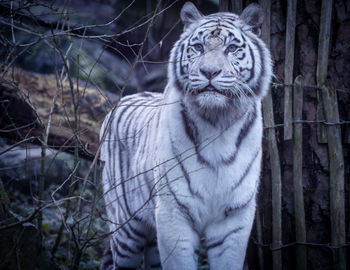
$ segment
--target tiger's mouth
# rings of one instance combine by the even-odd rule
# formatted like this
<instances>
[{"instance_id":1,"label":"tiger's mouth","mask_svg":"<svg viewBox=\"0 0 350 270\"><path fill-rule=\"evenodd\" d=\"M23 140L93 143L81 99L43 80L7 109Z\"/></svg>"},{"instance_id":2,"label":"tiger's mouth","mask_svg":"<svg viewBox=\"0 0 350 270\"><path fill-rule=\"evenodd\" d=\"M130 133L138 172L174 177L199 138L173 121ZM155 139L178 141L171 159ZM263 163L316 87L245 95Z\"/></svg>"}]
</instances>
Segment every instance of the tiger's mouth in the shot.
<instances>
[{"instance_id":1,"label":"tiger's mouth","mask_svg":"<svg viewBox=\"0 0 350 270\"><path fill-rule=\"evenodd\" d=\"M209 85L204 88L200 89L194 89L191 91L193 95L197 95L203 93L217 93L221 95L228 96L228 95L227 91L225 91L217 89L211 85Z\"/></svg>"}]
</instances>

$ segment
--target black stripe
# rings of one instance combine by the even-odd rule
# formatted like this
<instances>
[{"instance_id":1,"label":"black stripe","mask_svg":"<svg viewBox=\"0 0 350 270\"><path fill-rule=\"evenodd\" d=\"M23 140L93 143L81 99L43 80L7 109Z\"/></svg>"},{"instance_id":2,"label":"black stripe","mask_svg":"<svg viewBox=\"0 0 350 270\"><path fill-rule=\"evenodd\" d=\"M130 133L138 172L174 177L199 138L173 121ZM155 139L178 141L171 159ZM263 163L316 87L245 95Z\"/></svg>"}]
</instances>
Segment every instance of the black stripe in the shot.
<instances>
[{"instance_id":1,"label":"black stripe","mask_svg":"<svg viewBox=\"0 0 350 270\"><path fill-rule=\"evenodd\" d=\"M160 120L160 115L161 117L160 112L160 110L157 110L156 115L157 115L156 128L158 131Z\"/></svg>"},{"instance_id":2,"label":"black stripe","mask_svg":"<svg viewBox=\"0 0 350 270\"><path fill-rule=\"evenodd\" d=\"M261 83L264 78L265 74L265 60L262 49L259 43L259 42L254 39L250 40L253 42L257 49L258 49L261 62L261 66L260 64L261 70L260 75L258 80L257 82L257 86L255 87L255 91L254 91L256 95L260 95L262 91L261 87L262 87Z\"/></svg>"},{"instance_id":3,"label":"black stripe","mask_svg":"<svg viewBox=\"0 0 350 270\"><path fill-rule=\"evenodd\" d=\"M152 116L151 112L153 112L158 108L150 108L152 109L145 112L143 117L145 118L139 119L137 129L141 133L137 142L137 150L135 149L135 153L137 151L138 154L136 161L137 167L137 180L138 186L140 190L143 202L147 202L145 191L142 187L145 183L147 188L150 190L151 186L150 185L150 181L147 176L147 171L146 164L145 160L147 160L148 147L151 145L150 138L151 140L150 131L150 125L152 120Z\"/></svg>"},{"instance_id":4,"label":"black stripe","mask_svg":"<svg viewBox=\"0 0 350 270\"><path fill-rule=\"evenodd\" d=\"M198 130L197 127L194 122L191 121L187 114L187 111L183 103L181 103L182 107L181 113L185 130L187 136L195 146L197 143Z\"/></svg>"},{"instance_id":5,"label":"black stripe","mask_svg":"<svg viewBox=\"0 0 350 270\"><path fill-rule=\"evenodd\" d=\"M242 40L238 39L235 34L236 33L234 33L230 31L228 31L228 35L230 38L230 42L234 41L239 44L242 43ZM239 48L243 47L240 45L239 45L238 44ZM243 41L245 41L244 38Z\"/></svg>"},{"instance_id":6,"label":"black stripe","mask_svg":"<svg viewBox=\"0 0 350 270\"><path fill-rule=\"evenodd\" d=\"M135 228L131 226L130 221L128 223L129 228L132 233L140 238L144 239L146 238L145 234L144 234Z\"/></svg>"},{"instance_id":7,"label":"black stripe","mask_svg":"<svg viewBox=\"0 0 350 270\"><path fill-rule=\"evenodd\" d=\"M148 189L149 194L149 198L150 200L153 196L154 195L150 192L152 192L152 189L153 185L152 187L153 182L152 179L149 178L147 174L148 173L144 173L144 180L146 184L146 186ZM144 171L148 170L147 169L144 165ZM152 199L151 201L153 201Z\"/></svg>"},{"instance_id":8,"label":"black stripe","mask_svg":"<svg viewBox=\"0 0 350 270\"><path fill-rule=\"evenodd\" d=\"M113 257L112 252L110 246L105 250L105 251L102 258L100 266L100 269L108 269L108 266L114 265Z\"/></svg>"},{"instance_id":9,"label":"black stripe","mask_svg":"<svg viewBox=\"0 0 350 270\"><path fill-rule=\"evenodd\" d=\"M248 44L250 55L251 53L252 63L252 68L250 69L246 69L250 71L250 77L245 81L248 82L254 78L255 72L255 57L252 49L250 45Z\"/></svg>"},{"instance_id":10,"label":"black stripe","mask_svg":"<svg viewBox=\"0 0 350 270\"><path fill-rule=\"evenodd\" d=\"M144 135L141 142L141 138L140 137L140 142L138 144L139 147L142 147L139 150L139 154L142 158L146 152L147 153L146 149L148 148L148 139L150 139L149 132L150 128L149 127L149 119L146 119L146 122L148 123L142 123L145 125L142 127L140 127L140 129L144 129ZM149 114L148 115L147 114L145 118L148 118Z\"/></svg>"},{"instance_id":11,"label":"black stripe","mask_svg":"<svg viewBox=\"0 0 350 270\"><path fill-rule=\"evenodd\" d=\"M185 73L183 69L183 58L184 48L184 44L182 44L180 50L180 59L179 63L180 67L180 73L183 77Z\"/></svg>"},{"instance_id":12,"label":"black stripe","mask_svg":"<svg viewBox=\"0 0 350 270\"><path fill-rule=\"evenodd\" d=\"M207 17L211 19L215 19L220 18L218 19L224 20L237 21L235 20L239 19L231 14L229 14L221 12L218 14L210 14L205 17Z\"/></svg>"},{"instance_id":13,"label":"black stripe","mask_svg":"<svg viewBox=\"0 0 350 270\"><path fill-rule=\"evenodd\" d=\"M150 127L151 122L153 119L153 115L149 114L146 115L146 119L145 120L146 122L144 127L140 127L145 129L144 132L143 139L142 143L137 144L142 147L139 151L139 157L138 166L140 168L142 164L142 171L138 172L143 174L138 177L137 176L138 180L139 188L141 189L141 193L142 199L143 199L145 203L147 201L144 193L145 193L141 186L145 183L146 183L146 187L148 188L148 191L151 191L152 186L151 185L151 180L148 178L147 173L147 169L145 159L146 161L149 157L148 152L149 154L149 150L150 144L151 146L153 142L149 141L152 139L150 135L151 132ZM154 113L154 110L150 111ZM142 179L143 181L140 180Z\"/></svg>"},{"instance_id":14,"label":"black stripe","mask_svg":"<svg viewBox=\"0 0 350 270\"><path fill-rule=\"evenodd\" d=\"M120 240L121 239L116 239L118 244L123 250L133 254L139 254L142 250L143 252L144 247L142 246L135 245L136 250L134 250L125 243Z\"/></svg>"},{"instance_id":15,"label":"black stripe","mask_svg":"<svg viewBox=\"0 0 350 270\"><path fill-rule=\"evenodd\" d=\"M109 191L108 189L104 195L106 196L107 193L110 192L114 191L116 195L117 205L119 210L118 212L118 216L120 219L120 215L122 211L125 216L126 214L125 210L121 205L119 200L119 196L118 196L116 187L115 182L115 176L113 172L113 174L114 176L111 175L111 171L114 171L112 170L108 170L106 171L107 175L107 178L112 179L114 179L114 184L110 183ZM115 201L111 201L110 204L111 204Z\"/></svg>"},{"instance_id":16,"label":"black stripe","mask_svg":"<svg viewBox=\"0 0 350 270\"><path fill-rule=\"evenodd\" d=\"M129 231L127 229L125 225L124 225L120 227L120 229L127 237L128 238L136 242L137 242L141 239L134 237L136 236L131 235Z\"/></svg>"},{"instance_id":17,"label":"black stripe","mask_svg":"<svg viewBox=\"0 0 350 270\"><path fill-rule=\"evenodd\" d=\"M117 138L113 131L114 130L113 127L115 119L115 112L112 116L111 114L111 119L113 116L113 118L109 126L109 130L106 131L109 132L108 141L107 140L108 146L108 165L107 174L110 180L109 181L109 189L115 186L116 179L115 170L114 171L115 165L116 160L115 162L116 157L113 153L115 148L114 148L116 144ZM110 190L107 192L111 192L111 190Z\"/></svg>"},{"instance_id":18,"label":"black stripe","mask_svg":"<svg viewBox=\"0 0 350 270\"><path fill-rule=\"evenodd\" d=\"M224 29L228 31L228 29L238 28L237 27L237 26L228 21L223 21L225 22L215 23L211 24L213 25L207 25L199 27L205 31L206 30L210 30L214 27L216 26L222 29Z\"/></svg>"},{"instance_id":19,"label":"black stripe","mask_svg":"<svg viewBox=\"0 0 350 270\"><path fill-rule=\"evenodd\" d=\"M121 177L120 181L121 181L122 192L123 192L122 196L124 201L124 205L129 216L132 216L128 203L127 198L125 184L125 179L123 175L123 167L122 152L123 151L119 150L119 169Z\"/></svg>"},{"instance_id":20,"label":"black stripe","mask_svg":"<svg viewBox=\"0 0 350 270\"><path fill-rule=\"evenodd\" d=\"M187 183L189 191L190 191L191 195L195 195L196 196L200 199L203 200L203 198L198 192L194 192L191 185L190 181L190 177L189 177L188 173L184 167L184 166L179 158L179 156L176 156L176 160L177 160L179 164L184 177Z\"/></svg>"},{"instance_id":21,"label":"black stripe","mask_svg":"<svg viewBox=\"0 0 350 270\"><path fill-rule=\"evenodd\" d=\"M182 162L180 158L180 155L174 145L170 131L169 134L171 142L172 151L180 168L188 186L189 191L193 197L193 195L194 195L198 197L202 200L203 200L203 198L198 192L194 192L191 185L190 181L190 177Z\"/></svg>"},{"instance_id":22,"label":"black stripe","mask_svg":"<svg viewBox=\"0 0 350 270\"><path fill-rule=\"evenodd\" d=\"M241 203L229 208L230 213L231 212L239 210L244 208L245 207L255 198L256 190L259 184L259 179L256 180L255 188L251 194L250 193L249 197L246 202ZM226 212L225 214L227 215Z\"/></svg>"},{"instance_id":23,"label":"black stripe","mask_svg":"<svg viewBox=\"0 0 350 270\"><path fill-rule=\"evenodd\" d=\"M117 149L119 150L118 155L119 153L119 170L121 178L121 180L120 178L123 195L124 204L126 208L126 210L127 212L130 217L134 215L132 214L128 203L127 194L126 190L125 183L127 177L124 177L123 170L124 167L123 156L125 156L124 154L122 157L122 151L121 149ZM133 105L140 100L138 99L136 100L135 100L130 104L128 104L129 106L125 108L130 108L130 105L132 106ZM127 160L126 164L128 162L129 156L127 149L124 149L122 150L127 151L126 158ZM120 123L117 127L117 134L120 139L119 132ZM119 117L120 122L122 116L126 110L124 110ZM126 148L121 142L120 140L119 142L119 146L121 146L124 148ZM133 106L132 109L133 111L130 112L132 115L135 109ZM140 220L139 218L135 216L136 217L132 217L136 220Z\"/></svg>"},{"instance_id":24,"label":"black stripe","mask_svg":"<svg viewBox=\"0 0 350 270\"><path fill-rule=\"evenodd\" d=\"M161 267L161 263L160 262L156 264L151 264L150 267L153 268L160 268Z\"/></svg>"},{"instance_id":25,"label":"black stripe","mask_svg":"<svg viewBox=\"0 0 350 270\"><path fill-rule=\"evenodd\" d=\"M190 43L188 44L194 44L195 42L195 41L199 40L197 41L201 41L198 36L197 36L192 37L191 35L191 38L189 40ZM187 51L188 53L188 48Z\"/></svg>"},{"instance_id":26,"label":"black stripe","mask_svg":"<svg viewBox=\"0 0 350 270\"><path fill-rule=\"evenodd\" d=\"M244 228L245 227L239 227L237 228L236 228L227 233L221 240L208 245L207 244L207 249L208 251L213 248L215 248L222 245L227 238L231 235L235 233L236 233Z\"/></svg>"},{"instance_id":27,"label":"black stripe","mask_svg":"<svg viewBox=\"0 0 350 270\"><path fill-rule=\"evenodd\" d=\"M141 156L144 150L140 151L140 147L144 147L143 148L147 146L145 142L146 139L147 141L148 133L148 129L149 115L150 111L154 108L150 108L145 106L146 107L140 108L139 112L134 118L134 125L135 127L133 128L134 132L133 137L134 137L133 144L133 149L134 153L139 152ZM151 104L154 102L153 101L150 103L145 102L144 104ZM140 118L141 116L142 114L145 118ZM142 138L143 142L141 144L140 142ZM146 126L146 131L144 131L144 130Z\"/></svg>"},{"instance_id":28,"label":"black stripe","mask_svg":"<svg viewBox=\"0 0 350 270\"><path fill-rule=\"evenodd\" d=\"M249 132L251 128L255 122L255 121L257 117L257 109L255 105L253 108L253 112L250 113L250 119L246 122L244 126L241 130L236 142L236 146L239 147L241 144L243 140Z\"/></svg>"},{"instance_id":29,"label":"black stripe","mask_svg":"<svg viewBox=\"0 0 350 270\"><path fill-rule=\"evenodd\" d=\"M250 131L255 122L257 115L256 106L254 106L254 108L253 112L249 113L248 118L250 119L246 119L246 120L242 128L241 129L236 141L236 147L235 151L231 156L226 159L222 160L225 165L229 165L233 163L234 162L236 158L241 144L243 140Z\"/></svg>"},{"instance_id":30,"label":"black stripe","mask_svg":"<svg viewBox=\"0 0 350 270\"><path fill-rule=\"evenodd\" d=\"M168 188L173 197L174 197L175 201L181 209L182 208L185 212L185 219L187 216L187 219L192 225L193 230L194 224L195 222L193 217L188 207L184 204L180 202L175 193L171 188L167 174L165 174L165 178L167 183Z\"/></svg>"},{"instance_id":31,"label":"black stripe","mask_svg":"<svg viewBox=\"0 0 350 270\"><path fill-rule=\"evenodd\" d=\"M218 22L218 18L214 18L212 19L211 19L207 21L206 21L199 26L198 28L206 28L203 26L205 26L210 23L212 23L214 24L209 27L215 26Z\"/></svg>"},{"instance_id":32,"label":"black stripe","mask_svg":"<svg viewBox=\"0 0 350 270\"><path fill-rule=\"evenodd\" d=\"M246 57L245 52L243 52L241 57L239 57L235 58L238 60L242 60Z\"/></svg>"},{"instance_id":33,"label":"black stripe","mask_svg":"<svg viewBox=\"0 0 350 270\"><path fill-rule=\"evenodd\" d=\"M107 143L107 147L108 161L111 161L109 160L112 156L112 148L111 150L112 144L111 142L112 138L112 128L113 120L115 119L111 119L115 116L112 114L111 113L110 117L107 122L105 128L106 128L108 121L111 121L110 125L108 130L104 130L104 132L108 132L105 138L106 138L104 143ZM107 163L105 168L107 171L111 169L110 166L111 166L111 162L109 162ZM110 181L109 180L110 185L112 185Z\"/></svg>"},{"instance_id":34,"label":"black stripe","mask_svg":"<svg viewBox=\"0 0 350 270\"><path fill-rule=\"evenodd\" d=\"M181 113L183 121L183 122L187 136L191 141L194 145L195 150L198 162L208 167L213 168L213 166L200 154L200 150L199 148L200 144L198 141L198 129L194 122L189 118L187 111L183 103L181 103L182 107Z\"/></svg>"},{"instance_id":35,"label":"black stripe","mask_svg":"<svg viewBox=\"0 0 350 270\"><path fill-rule=\"evenodd\" d=\"M130 152L128 140L131 139L132 139L132 145L136 139L133 137L129 136L129 131L132 124L134 124L133 127L135 126L135 122L137 121L136 115L135 115L137 110L142 112L139 113L139 114L144 111L145 107L138 107L147 103L148 102L147 100L137 104L137 108L133 108L135 109L131 112L129 114L125 120L124 121L123 130L127 129L126 130L124 134L125 134L124 140L125 140L125 149L127 153L126 158L126 177L129 178L130 176ZM126 125L126 129L125 127Z\"/></svg>"},{"instance_id":36,"label":"black stripe","mask_svg":"<svg viewBox=\"0 0 350 270\"><path fill-rule=\"evenodd\" d=\"M134 149L136 144L136 146L138 146L140 145L139 142L141 138L141 132L143 127L139 127L139 124L144 122L142 121L140 121L140 116L144 110L143 108L143 110L139 110L139 113L136 115L135 115L134 119L136 119L136 125L134 129L132 145ZM152 100L156 103L157 104L156 100ZM147 116L147 114L143 114L145 115L146 118ZM153 103L152 101L151 105Z\"/></svg>"},{"instance_id":37,"label":"black stripe","mask_svg":"<svg viewBox=\"0 0 350 270\"><path fill-rule=\"evenodd\" d=\"M131 257L127 254L120 253L122 252L119 250L117 245L115 245L115 244L112 240L113 246L113 248L118 256L122 258L129 258Z\"/></svg>"},{"instance_id":38,"label":"black stripe","mask_svg":"<svg viewBox=\"0 0 350 270\"><path fill-rule=\"evenodd\" d=\"M152 240L153 241L148 241L146 244L147 247L151 247L152 248L157 247L158 244L157 239L155 236Z\"/></svg>"},{"instance_id":39,"label":"black stripe","mask_svg":"<svg viewBox=\"0 0 350 270\"><path fill-rule=\"evenodd\" d=\"M116 135L113 142L113 150L117 149L118 151L119 160L119 164L120 180L122 184L122 186L124 185L123 166L122 154L122 150L124 147L122 141L120 141L120 137L119 130L121 120L125 112L129 110L132 107L128 106L126 106L120 111L116 110L115 114L116 113L118 118L113 120L116 124L116 128L115 133ZM111 172L112 170L112 176L115 180L116 181L115 171L116 165L115 163L116 159L114 154L112 160L113 160L112 165ZM116 195L118 204L120 208L124 213L125 215L125 211L119 199L119 197L117 193ZM128 105L132 105L139 101L138 99L134 100ZM128 214L130 215L128 208L128 205L124 205L127 207ZM130 101L131 98L126 99ZM118 149L116 146L118 142ZM117 190L118 186L114 188ZM124 103L120 103L120 105L123 104ZM112 124L111 127L112 129Z\"/></svg>"},{"instance_id":40,"label":"black stripe","mask_svg":"<svg viewBox=\"0 0 350 270\"><path fill-rule=\"evenodd\" d=\"M248 174L249 173L252 166L258 155L260 151L260 148L255 154L245 170L239 181L231 188L232 191L236 189L239 185L240 186L244 179Z\"/></svg>"},{"instance_id":41,"label":"black stripe","mask_svg":"<svg viewBox=\"0 0 350 270\"><path fill-rule=\"evenodd\" d=\"M183 88L181 83L177 75L177 64L178 62L176 58L172 59L171 60L171 61L173 65L173 70L175 74L174 73L175 79L175 86L177 89L177 90L181 91ZM179 47L177 47L175 53L176 56L178 53Z\"/></svg>"},{"instance_id":42,"label":"black stripe","mask_svg":"<svg viewBox=\"0 0 350 270\"><path fill-rule=\"evenodd\" d=\"M139 99L140 103L136 103L135 101L132 106L134 107L132 113L131 111L125 120L124 119L123 130L127 129L126 130L125 135L121 140L125 140L126 142L130 139L134 140L136 139L132 136L129 136L129 131L131 124L136 124L134 123L138 121L134 119L138 119L136 116L136 112L139 112L138 116L140 114L140 110L142 112L146 107L142 106L149 102L149 100L145 98L141 99ZM136 128L134 127L133 127L132 130Z\"/></svg>"},{"instance_id":43,"label":"black stripe","mask_svg":"<svg viewBox=\"0 0 350 270\"><path fill-rule=\"evenodd\" d=\"M233 248L230 246L228 246L226 247L219 252L215 257L220 257L228 250Z\"/></svg>"}]
</instances>

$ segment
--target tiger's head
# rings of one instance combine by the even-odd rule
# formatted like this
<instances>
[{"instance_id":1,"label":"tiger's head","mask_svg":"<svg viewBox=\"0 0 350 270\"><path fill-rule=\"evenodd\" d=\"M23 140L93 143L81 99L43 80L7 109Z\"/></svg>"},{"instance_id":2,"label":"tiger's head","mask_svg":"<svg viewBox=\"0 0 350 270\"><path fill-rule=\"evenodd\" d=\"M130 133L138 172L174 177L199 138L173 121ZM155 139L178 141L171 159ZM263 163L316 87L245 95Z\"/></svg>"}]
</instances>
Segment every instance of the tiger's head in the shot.
<instances>
[{"instance_id":1,"label":"tiger's head","mask_svg":"<svg viewBox=\"0 0 350 270\"><path fill-rule=\"evenodd\" d=\"M240 16L232 13L224 12L203 16L192 3L186 2L181 11L181 19L184 25L184 31L172 50L168 69L169 79L181 93L185 103L207 114L230 110L243 109L262 99L268 90L272 74L272 66L270 54L263 41L259 38L261 25L263 21L263 12L257 4L251 4L244 10Z\"/></svg>"}]
</instances>

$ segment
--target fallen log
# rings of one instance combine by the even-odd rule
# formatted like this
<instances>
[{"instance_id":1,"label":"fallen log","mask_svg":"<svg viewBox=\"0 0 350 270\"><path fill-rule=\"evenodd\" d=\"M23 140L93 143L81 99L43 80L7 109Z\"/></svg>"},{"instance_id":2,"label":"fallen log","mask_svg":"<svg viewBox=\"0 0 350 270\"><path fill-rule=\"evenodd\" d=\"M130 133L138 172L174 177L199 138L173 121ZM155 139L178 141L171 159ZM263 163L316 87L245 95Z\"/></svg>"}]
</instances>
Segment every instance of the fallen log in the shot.
<instances>
[{"instance_id":1,"label":"fallen log","mask_svg":"<svg viewBox=\"0 0 350 270\"><path fill-rule=\"evenodd\" d=\"M40 143L41 129L39 122L47 126L50 113L50 109L57 87L59 87L58 95L55 102L48 138L48 147L64 151L73 152L75 145L75 138L79 140L79 151L80 155L89 158L93 157L98 147L98 136L100 127L105 116L111 109L118 99L118 96L87 85L84 81L75 82L74 88L78 85L78 105L78 132L74 135L74 110L69 83L64 81L59 83L55 75L47 75L30 72L17 68L13 68L4 74L0 74L0 137L6 137L18 141L22 141L29 137L35 137L33 143Z\"/></svg>"}]
</instances>

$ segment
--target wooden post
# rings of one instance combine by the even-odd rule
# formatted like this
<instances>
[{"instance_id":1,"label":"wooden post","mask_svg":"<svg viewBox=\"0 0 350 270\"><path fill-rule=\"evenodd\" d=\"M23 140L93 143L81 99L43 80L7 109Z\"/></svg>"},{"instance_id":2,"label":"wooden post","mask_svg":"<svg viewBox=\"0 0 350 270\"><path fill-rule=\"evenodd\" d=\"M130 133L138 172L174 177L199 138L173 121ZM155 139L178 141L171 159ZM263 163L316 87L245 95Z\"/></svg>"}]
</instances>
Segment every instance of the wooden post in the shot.
<instances>
[{"instance_id":1,"label":"wooden post","mask_svg":"<svg viewBox=\"0 0 350 270\"><path fill-rule=\"evenodd\" d=\"M350 125L346 125L346 127L344 139L344 143L348 143L349 145L350 141ZM350 109L348 112L347 120L350 121Z\"/></svg>"},{"instance_id":2,"label":"wooden post","mask_svg":"<svg viewBox=\"0 0 350 270\"><path fill-rule=\"evenodd\" d=\"M286 37L285 55L284 72L284 80L285 84L292 84L293 80L294 57L295 43L295 34L296 16L296 12L297 0L288 0L287 3L287 14ZM285 86L284 97L284 140L288 140L292 139L293 132L292 119L292 86Z\"/></svg>"},{"instance_id":3,"label":"wooden post","mask_svg":"<svg viewBox=\"0 0 350 270\"><path fill-rule=\"evenodd\" d=\"M263 248L261 245L263 244L262 229L261 219L260 216L259 205L257 205L256 214L256 218L255 223L256 227L257 239L259 245L258 246L258 252L259 268L260 270L264 270L264 259Z\"/></svg>"},{"instance_id":4,"label":"wooden post","mask_svg":"<svg viewBox=\"0 0 350 270\"><path fill-rule=\"evenodd\" d=\"M303 184L303 175L302 170L303 166L302 151L302 123L298 123L297 120L302 120L303 100L303 78L299 75L294 82L295 85L293 91L293 117L296 123L294 123L293 144L293 174L295 219L296 239L297 242L306 242L305 214L304 207ZM307 262L306 245L300 245L296 247L296 270L307 270Z\"/></svg>"},{"instance_id":5,"label":"wooden post","mask_svg":"<svg viewBox=\"0 0 350 270\"><path fill-rule=\"evenodd\" d=\"M330 169L330 203L331 225L331 244L334 246L339 246L344 245L346 241L345 222L345 211L344 188L344 162L342 145L341 130L340 126L336 124L327 125L328 150ZM326 120L330 123L334 123L339 122L339 117L337 95L336 90L332 82L328 81L326 85L321 88L322 96ZM334 249L333 256L333 270L346 270L346 250L344 246L340 248Z\"/></svg>"},{"instance_id":6,"label":"wooden post","mask_svg":"<svg viewBox=\"0 0 350 270\"><path fill-rule=\"evenodd\" d=\"M243 3L242 5L242 0L220 0L219 3L219 10L223 12L228 12L226 11L232 12L236 14L240 15L242 11Z\"/></svg>"},{"instance_id":7,"label":"wooden post","mask_svg":"<svg viewBox=\"0 0 350 270\"><path fill-rule=\"evenodd\" d=\"M275 130L273 127L275 124L274 120L272 95L270 90L263 101L263 115L265 127L271 127L266 129L266 135L268 142L268 148L270 159L271 168L272 188L272 248L277 250L273 250L272 256L273 270L282 270L282 261L281 250L279 248L282 244L282 227L281 204L281 173L279 153L276 139ZM264 11L265 17L262 27L262 38L269 49L270 47L271 12L271 0L260 0L259 3Z\"/></svg>"},{"instance_id":8,"label":"wooden post","mask_svg":"<svg viewBox=\"0 0 350 270\"><path fill-rule=\"evenodd\" d=\"M328 57L330 37L331 28L332 10L332 0L322 0L321 16L320 21L320 29L318 47L317 72L316 70L317 87L322 87L324 84L327 76L328 66ZM325 118L321 92L319 90L317 93L317 120L324 120ZM318 143L327 143L327 134L325 126L322 124L318 124L317 129Z\"/></svg>"},{"instance_id":9,"label":"wooden post","mask_svg":"<svg viewBox=\"0 0 350 270\"><path fill-rule=\"evenodd\" d=\"M275 249L279 248L282 244L282 228L281 205L281 173L279 153L277 145L276 137L274 128L267 128L266 133L267 133L268 147L270 159L271 168L272 190L272 248ZM274 127L274 118L273 111L272 96L270 91L265 98L263 102L263 109L264 125L267 127ZM282 265L281 250L274 250L272 254L273 254L273 270L282 270Z\"/></svg>"},{"instance_id":10,"label":"wooden post","mask_svg":"<svg viewBox=\"0 0 350 270\"><path fill-rule=\"evenodd\" d=\"M219 11L221 12L225 12L229 11L229 0L219 0Z\"/></svg>"},{"instance_id":11,"label":"wooden post","mask_svg":"<svg viewBox=\"0 0 350 270\"><path fill-rule=\"evenodd\" d=\"M243 5L242 0L231 0L231 4L232 12L236 14L241 14L243 10Z\"/></svg>"}]
</instances>

